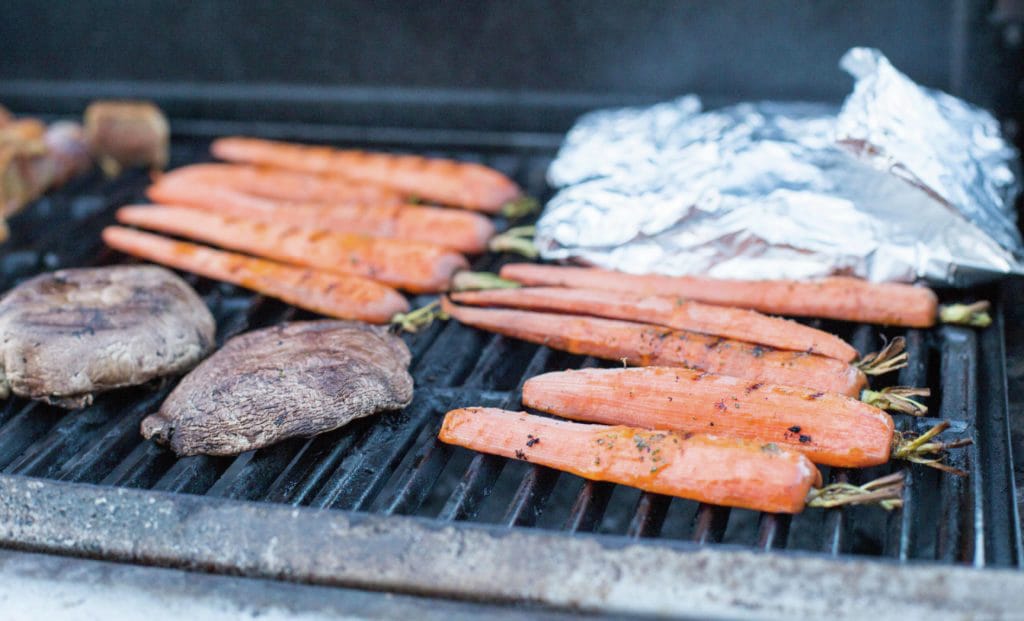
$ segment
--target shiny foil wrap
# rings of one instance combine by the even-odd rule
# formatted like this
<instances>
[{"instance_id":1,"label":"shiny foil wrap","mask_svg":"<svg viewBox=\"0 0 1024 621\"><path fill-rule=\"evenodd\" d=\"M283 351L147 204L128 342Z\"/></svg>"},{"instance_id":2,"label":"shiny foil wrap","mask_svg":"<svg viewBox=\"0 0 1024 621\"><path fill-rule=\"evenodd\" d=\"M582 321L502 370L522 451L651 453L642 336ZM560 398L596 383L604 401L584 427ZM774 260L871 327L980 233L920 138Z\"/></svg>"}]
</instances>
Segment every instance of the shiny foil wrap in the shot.
<instances>
[{"instance_id":1,"label":"shiny foil wrap","mask_svg":"<svg viewBox=\"0 0 1024 621\"><path fill-rule=\"evenodd\" d=\"M806 278L842 273L879 281L913 281L923 277L935 284L966 286L1011 273L1024 273L1012 202L1017 194L1016 153L1000 135L997 121L986 112L943 93L924 89L896 70L878 51L857 47L846 54L841 65L856 77L855 89L840 109L816 104L761 102L702 112L698 98L689 96L650 107L593 112L579 119L547 173L551 184L561 189L544 209L535 240L545 259L574 261L636 273L701 274L725 278Z\"/></svg>"}]
</instances>

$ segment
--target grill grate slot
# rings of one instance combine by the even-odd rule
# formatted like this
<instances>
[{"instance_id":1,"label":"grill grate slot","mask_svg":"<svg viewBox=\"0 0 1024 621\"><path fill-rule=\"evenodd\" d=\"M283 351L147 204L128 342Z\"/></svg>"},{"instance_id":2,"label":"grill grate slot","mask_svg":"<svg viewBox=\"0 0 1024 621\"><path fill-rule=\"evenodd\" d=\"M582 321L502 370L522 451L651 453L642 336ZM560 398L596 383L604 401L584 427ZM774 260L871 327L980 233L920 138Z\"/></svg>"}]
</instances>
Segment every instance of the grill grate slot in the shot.
<instances>
[{"instance_id":1,"label":"grill grate slot","mask_svg":"<svg viewBox=\"0 0 1024 621\"><path fill-rule=\"evenodd\" d=\"M928 560L979 565L1013 565L1023 560L1015 501L1004 490L1013 489L1006 416L1005 363L999 313L994 327L982 332L948 326L933 330L901 330L814 320L807 323L841 334L861 352L878 350L884 337L906 336L910 363L896 378L873 378L872 385L932 386L929 418L894 417L899 430L920 433L943 419L954 422L945 437L973 436L976 446L953 456L950 463L971 472L964 480L921 467L893 464L858 472L835 469L825 472L827 481L863 482L904 468L909 472L902 511L886 515L876 508L809 510L795 517L725 509L638 491L445 445L435 438L448 408L477 405L519 409L523 381L542 372L574 368L613 367L619 363L572 355L467 328L454 322L438 322L416 334L403 335L412 352L416 397L406 410L352 422L343 428L310 439L295 439L233 458L199 456L180 458L138 436L139 421L157 408L175 382L102 395L92 407L73 413L15 398L0 407L0 468L7 474L24 474L81 482L314 507L421 516L441 522L485 521L511 528L527 527L689 541L705 544L723 543L764 550L798 550L830 555L873 555L900 561ZM113 207L143 200L147 175L137 171L112 181L93 174L42 200L11 221L12 237L0 262L0 281L6 288L47 268L107 264L125 259L100 247L99 230L113 221ZM229 285L186 275L209 306L218 322L218 344L244 331L312 315ZM455 155L489 164L515 176L535 197L546 198L544 175L551 154L499 148ZM205 141L178 138L173 146L175 165L208 160ZM472 269L492 272L516 256L477 258ZM410 302L417 308L435 298L417 295Z\"/></svg>"}]
</instances>

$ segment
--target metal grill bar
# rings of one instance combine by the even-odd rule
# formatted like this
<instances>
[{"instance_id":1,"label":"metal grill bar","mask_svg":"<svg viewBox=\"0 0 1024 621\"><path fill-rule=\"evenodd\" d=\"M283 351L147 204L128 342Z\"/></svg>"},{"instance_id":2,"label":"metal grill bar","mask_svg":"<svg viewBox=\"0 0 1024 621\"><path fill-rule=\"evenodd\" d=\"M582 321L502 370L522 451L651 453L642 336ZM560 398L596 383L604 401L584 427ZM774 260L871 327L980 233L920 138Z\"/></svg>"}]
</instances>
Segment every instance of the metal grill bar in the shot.
<instances>
[{"instance_id":1,"label":"metal grill bar","mask_svg":"<svg viewBox=\"0 0 1024 621\"><path fill-rule=\"evenodd\" d=\"M785 548L791 521L791 517L783 514L778 515L774 514L763 513L760 517L758 529L757 545L760 549L768 550Z\"/></svg>"},{"instance_id":2,"label":"metal grill bar","mask_svg":"<svg viewBox=\"0 0 1024 621\"><path fill-rule=\"evenodd\" d=\"M265 499L272 502L286 502L293 505L306 504L314 497L325 481L369 426L369 421L357 420L340 430L309 439L296 453L291 462L286 466L272 483Z\"/></svg>"},{"instance_id":3,"label":"metal grill bar","mask_svg":"<svg viewBox=\"0 0 1024 621\"><path fill-rule=\"evenodd\" d=\"M614 485L608 483L587 481L585 482L576 499L564 528L569 532L590 532L596 530L600 523L611 497Z\"/></svg>"},{"instance_id":4,"label":"metal grill bar","mask_svg":"<svg viewBox=\"0 0 1024 621\"><path fill-rule=\"evenodd\" d=\"M709 543L722 541L728 522L730 512L729 508L718 507L711 505L701 504L697 512L694 523L692 539L698 543Z\"/></svg>"},{"instance_id":5,"label":"metal grill bar","mask_svg":"<svg viewBox=\"0 0 1024 621\"><path fill-rule=\"evenodd\" d=\"M531 466L527 473L523 478L502 520L503 524L508 527L521 526L534 526L542 511L544 504L552 492L560 474L558 471L538 466Z\"/></svg>"},{"instance_id":6,"label":"metal grill bar","mask_svg":"<svg viewBox=\"0 0 1024 621\"><path fill-rule=\"evenodd\" d=\"M661 495L645 492L640 495L633 513L633 517L626 531L627 536L635 538L648 537L657 537L661 532L672 498Z\"/></svg>"}]
</instances>

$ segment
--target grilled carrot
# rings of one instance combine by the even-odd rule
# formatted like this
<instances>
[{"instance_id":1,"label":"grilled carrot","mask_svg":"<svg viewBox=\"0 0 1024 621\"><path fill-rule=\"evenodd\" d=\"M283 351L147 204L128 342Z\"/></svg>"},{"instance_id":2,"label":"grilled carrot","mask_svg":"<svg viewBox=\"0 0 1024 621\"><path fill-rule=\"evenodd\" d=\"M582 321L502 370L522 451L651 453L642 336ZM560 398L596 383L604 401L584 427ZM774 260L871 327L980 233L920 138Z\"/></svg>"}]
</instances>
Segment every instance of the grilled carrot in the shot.
<instances>
[{"instance_id":1,"label":"grilled carrot","mask_svg":"<svg viewBox=\"0 0 1024 621\"><path fill-rule=\"evenodd\" d=\"M812 463L799 453L785 450L775 445L701 435L688 437L672 432L650 431L624 426L586 425L492 408L464 408L447 412L438 438L446 443L555 468L591 480L615 482L653 492L710 503L778 513L799 513L804 507L811 488L821 486L821 475Z\"/></svg>"},{"instance_id":2,"label":"grilled carrot","mask_svg":"<svg viewBox=\"0 0 1024 621\"><path fill-rule=\"evenodd\" d=\"M185 207L150 206L122 208L117 213L118 222L182 236L279 261L338 273L362 276L417 293L436 292L446 289L452 274L468 265L463 255L434 244L376 238L289 226L281 223L257 222L223 216Z\"/></svg>"},{"instance_id":3,"label":"grilled carrot","mask_svg":"<svg viewBox=\"0 0 1024 621\"><path fill-rule=\"evenodd\" d=\"M590 355L609 360L621 360L634 366L677 366L768 383L807 387L815 390L857 396L867 385L866 377L859 369L841 361L803 352L783 351L728 339L641 323L564 314L555 314L503 309L487 309L458 306L443 298L442 310L460 322L493 332L576 354Z\"/></svg>"},{"instance_id":4,"label":"grilled carrot","mask_svg":"<svg viewBox=\"0 0 1024 621\"><path fill-rule=\"evenodd\" d=\"M157 203L195 207L227 216L253 220L261 220L317 229L438 244L462 252L477 254L486 250L488 240L494 235L494 225L488 218L478 213L434 207L398 204L380 205L335 204L300 202L286 202L254 196L223 185L196 181L162 179L147 189L147 195Z\"/></svg>"},{"instance_id":5,"label":"grilled carrot","mask_svg":"<svg viewBox=\"0 0 1024 621\"><path fill-rule=\"evenodd\" d=\"M597 290L553 287L502 289L455 293L450 296L454 302L479 306L498 306L540 311L565 312L648 323L769 346L779 349L808 352L848 362L855 360L859 353L843 340L831 334L788 320L763 315L755 311L710 305L666 296L649 296Z\"/></svg>"},{"instance_id":6,"label":"grilled carrot","mask_svg":"<svg viewBox=\"0 0 1024 621\"><path fill-rule=\"evenodd\" d=\"M827 318L887 325L928 328L935 325L939 311L937 297L932 290L922 287L891 283L872 283L851 277L831 277L808 281L779 280L775 281L752 281L654 275L635 275L595 268L566 267L518 263L504 266L499 275L526 285L559 286L629 292L634 294L679 296L706 303L743 308L782 315Z\"/></svg>"},{"instance_id":7,"label":"grilled carrot","mask_svg":"<svg viewBox=\"0 0 1024 621\"><path fill-rule=\"evenodd\" d=\"M502 207L520 197L521 191L515 183L499 172L478 164L409 155L399 155L329 148L241 137L231 137L215 140L210 149L216 157L233 162L264 165L305 172L336 175L356 180L381 184L398 190L408 197L416 197L432 202L482 211L488 213L498 213Z\"/></svg>"},{"instance_id":8,"label":"grilled carrot","mask_svg":"<svg viewBox=\"0 0 1024 621\"><path fill-rule=\"evenodd\" d=\"M276 168L216 163L193 164L173 170L160 177L160 182L211 185L226 187L249 194L266 198L299 202L342 204L395 205L405 202L402 193L382 185L356 181L336 176L296 172Z\"/></svg>"},{"instance_id":9,"label":"grilled carrot","mask_svg":"<svg viewBox=\"0 0 1024 621\"><path fill-rule=\"evenodd\" d=\"M650 367L633 369L591 369L548 373L530 378L523 387L523 405L574 420L692 433L709 433L761 442L771 442L805 454L815 463L832 466L858 468L884 464L890 460L895 431L892 419L887 413L850 397L788 386L775 385L677 368Z\"/></svg>"},{"instance_id":10,"label":"grilled carrot","mask_svg":"<svg viewBox=\"0 0 1024 621\"><path fill-rule=\"evenodd\" d=\"M392 288L364 278L334 274L306 268L300 268L210 248L112 225L103 230L103 239L108 246L127 254L210 278L232 283L284 301L290 304L325 315L338 318L357 319L373 323L386 323L395 314L408 310L408 304L404 297Z\"/></svg>"}]
</instances>

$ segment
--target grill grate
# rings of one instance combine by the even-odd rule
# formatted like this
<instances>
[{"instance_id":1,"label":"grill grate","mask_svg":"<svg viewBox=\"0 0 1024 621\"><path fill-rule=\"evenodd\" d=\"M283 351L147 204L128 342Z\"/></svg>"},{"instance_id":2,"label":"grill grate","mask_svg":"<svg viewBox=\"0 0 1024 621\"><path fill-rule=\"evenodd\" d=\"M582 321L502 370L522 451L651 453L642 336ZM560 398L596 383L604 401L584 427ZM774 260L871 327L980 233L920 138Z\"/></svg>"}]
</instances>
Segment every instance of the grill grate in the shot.
<instances>
[{"instance_id":1,"label":"grill grate","mask_svg":"<svg viewBox=\"0 0 1024 621\"><path fill-rule=\"evenodd\" d=\"M0 408L0 470L5 474L302 506L424 517L441 522L471 521L514 527L534 527L570 533L589 532L712 544L725 543L765 550L800 550L833 555L868 555L901 561L928 560L984 566L1016 566L1022 559L1008 438L1002 318L997 309L994 326L981 332L949 326L925 332L814 322L847 338L862 352L879 347L882 337L906 336L911 362L899 375L898 384L932 386L931 406L937 418L896 417L899 429L922 431L941 419L952 421L952 434L974 436L975 446L952 457L953 464L972 473L964 480L923 468L911 468L903 511L887 514L876 508L815 509L794 517L720 508L581 479L538 466L452 448L435 440L443 412L465 404L519 408L519 389L526 378L545 371L609 365L603 361L571 355L466 328L454 322L439 323L406 338L414 356L411 368L417 387L414 402L403 411L355 422L342 429L309 439L294 439L232 458L198 456L180 459L138 436L139 421L157 407L172 386L144 387L102 395L91 408L69 414L46 405L13 398ZM112 220L113 207L142 199L147 177L136 171L111 182L95 175L75 182L11 220L12 236L0 261L0 284L4 289L44 269L112 263L123 259L100 246L98 231ZM186 275L216 315L219 342L243 331L312 315L231 286ZM551 152L507 147L488 151L427 153L487 163L514 177L534 195L545 196L544 174ZM175 166L207 159L205 139L175 139L172 161ZM860 472L835 469L825 473L828 481L862 482L895 470L895 465ZM473 269L493 270L512 256L480 258ZM412 300L415 307L432 299L422 295ZM992 298L999 291L972 292Z\"/></svg>"}]
</instances>

